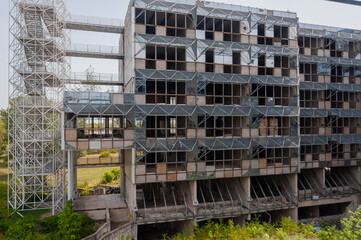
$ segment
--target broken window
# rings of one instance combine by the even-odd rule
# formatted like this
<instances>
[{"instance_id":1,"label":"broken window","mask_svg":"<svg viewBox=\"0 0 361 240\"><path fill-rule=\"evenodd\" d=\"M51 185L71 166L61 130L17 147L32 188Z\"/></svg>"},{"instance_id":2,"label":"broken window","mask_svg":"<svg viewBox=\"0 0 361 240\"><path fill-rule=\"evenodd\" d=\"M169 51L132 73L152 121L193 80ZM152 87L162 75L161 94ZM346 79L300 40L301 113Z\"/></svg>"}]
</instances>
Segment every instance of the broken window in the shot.
<instances>
[{"instance_id":1,"label":"broken window","mask_svg":"<svg viewBox=\"0 0 361 240\"><path fill-rule=\"evenodd\" d=\"M194 29L195 26L193 16L189 14L188 14L186 19L187 19L186 21L187 29Z\"/></svg>"},{"instance_id":2,"label":"broken window","mask_svg":"<svg viewBox=\"0 0 361 240\"><path fill-rule=\"evenodd\" d=\"M186 16L182 14L177 14L177 27L181 28L185 28L186 26L186 21L185 23L186 19Z\"/></svg>"},{"instance_id":3,"label":"broken window","mask_svg":"<svg viewBox=\"0 0 361 240\"><path fill-rule=\"evenodd\" d=\"M258 36L265 36L265 24L258 24L258 28L257 26L258 32Z\"/></svg>"},{"instance_id":4,"label":"broken window","mask_svg":"<svg viewBox=\"0 0 361 240\"><path fill-rule=\"evenodd\" d=\"M136 8L135 11L136 23L139 24L144 24L145 22L145 10L143 9Z\"/></svg>"},{"instance_id":5,"label":"broken window","mask_svg":"<svg viewBox=\"0 0 361 240\"><path fill-rule=\"evenodd\" d=\"M165 26L166 21L165 17L165 13L163 12L158 12L156 13L157 17L157 25L164 26Z\"/></svg>"},{"instance_id":6,"label":"broken window","mask_svg":"<svg viewBox=\"0 0 361 240\"><path fill-rule=\"evenodd\" d=\"M232 32L232 24L230 20L223 20L223 32Z\"/></svg>"},{"instance_id":7,"label":"broken window","mask_svg":"<svg viewBox=\"0 0 361 240\"><path fill-rule=\"evenodd\" d=\"M197 29L200 30L204 30L204 16L197 16Z\"/></svg>"},{"instance_id":8,"label":"broken window","mask_svg":"<svg viewBox=\"0 0 361 240\"><path fill-rule=\"evenodd\" d=\"M177 26L176 25L175 21L176 23L175 14L173 13L167 13L167 26L173 27Z\"/></svg>"},{"instance_id":9,"label":"broken window","mask_svg":"<svg viewBox=\"0 0 361 240\"><path fill-rule=\"evenodd\" d=\"M147 45L146 48L146 58L149 59L156 59L155 50L155 46Z\"/></svg>"},{"instance_id":10,"label":"broken window","mask_svg":"<svg viewBox=\"0 0 361 240\"><path fill-rule=\"evenodd\" d=\"M274 37L277 38L281 38L281 27L276 25L274 27Z\"/></svg>"},{"instance_id":11,"label":"broken window","mask_svg":"<svg viewBox=\"0 0 361 240\"><path fill-rule=\"evenodd\" d=\"M146 24L153 25L155 25L155 11L153 11L147 10L146 13Z\"/></svg>"},{"instance_id":12,"label":"broken window","mask_svg":"<svg viewBox=\"0 0 361 240\"><path fill-rule=\"evenodd\" d=\"M214 29L214 19L212 18L208 18L207 16L206 21L206 30L213 31Z\"/></svg>"},{"instance_id":13,"label":"broken window","mask_svg":"<svg viewBox=\"0 0 361 240\"><path fill-rule=\"evenodd\" d=\"M240 22L238 21L232 21L232 32L235 33L240 33Z\"/></svg>"},{"instance_id":14,"label":"broken window","mask_svg":"<svg viewBox=\"0 0 361 240\"><path fill-rule=\"evenodd\" d=\"M166 58L166 48L161 46L157 46L157 59L160 60L165 60Z\"/></svg>"},{"instance_id":15,"label":"broken window","mask_svg":"<svg viewBox=\"0 0 361 240\"><path fill-rule=\"evenodd\" d=\"M179 81L175 82L175 81L153 80L148 80L146 84L146 103L154 103L177 104L185 104L186 84L184 81ZM155 85L156 87L156 93L155 90Z\"/></svg>"},{"instance_id":16,"label":"broken window","mask_svg":"<svg viewBox=\"0 0 361 240\"><path fill-rule=\"evenodd\" d=\"M222 28L223 22L222 24L222 19L215 19L215 31L216 31L222 32Z\"/></svg>"}]
</instances>

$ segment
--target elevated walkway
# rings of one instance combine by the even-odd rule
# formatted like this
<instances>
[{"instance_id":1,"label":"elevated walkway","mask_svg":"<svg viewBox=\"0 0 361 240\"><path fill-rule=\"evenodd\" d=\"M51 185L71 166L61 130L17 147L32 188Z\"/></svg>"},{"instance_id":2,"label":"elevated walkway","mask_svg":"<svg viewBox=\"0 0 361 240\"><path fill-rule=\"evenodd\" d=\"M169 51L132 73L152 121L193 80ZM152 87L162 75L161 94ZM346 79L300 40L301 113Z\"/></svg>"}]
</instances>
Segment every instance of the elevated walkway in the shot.
<instances>
[{"instance_id":1,"label":"elevated walkway","mask_svg":"<svg viewBox=\"0 0 361 240\"><path fill-rule=\"evenodd\" d=\"M72 43L69 49L66 49L66 56L73 57L95 58L113 59L117 60L121 60L125 57L123 55L119 53L119 47L117 46L112 46L98 45L88 44Z\"/></svg>"},{"instance_id":2,"label":"elevated walkway","mask_svg":"<svg viewBox=\"0 0 361 240\"><path fill-rule=\"evenodd\" d=\"M84 72L71 72L69 80L68 80L70 84L83 84L100 85L104 85L115 86L124 85L124 83L121 79L121 76L117 74L111 73L95 73L90 76L90 77Z\"/></svg>"},{"instance_id":3,"label":"elevated walkway","mask_svg":"<svg viewBox=\"0 0 361 240\"><path fill-rule=\"evenodd\" d=\"M71 15L71 19L65 22L65 29L86 31L99 32L112 33L123 34L124 32L124 26L123 21L119 20L120 19L103 18L87 16L77 15Z\"/></svg>"}]
</instances>

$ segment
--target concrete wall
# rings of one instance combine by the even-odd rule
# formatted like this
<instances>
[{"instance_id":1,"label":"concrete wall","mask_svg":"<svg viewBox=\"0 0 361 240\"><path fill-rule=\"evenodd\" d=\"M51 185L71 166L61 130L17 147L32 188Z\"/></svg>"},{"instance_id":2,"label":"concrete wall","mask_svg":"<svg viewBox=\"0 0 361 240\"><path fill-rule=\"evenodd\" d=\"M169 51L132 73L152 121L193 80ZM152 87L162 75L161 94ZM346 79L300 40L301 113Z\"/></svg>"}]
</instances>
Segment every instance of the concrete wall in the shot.
<instances>
[{"instance_id":1,"label":"concrete wall","mask_svg":"<svg viewBox=\"0 0 361 240\"><path fill-rule=\"evenodd\" d=\"M125 20L124 41L124 81L125 87L124 91L128 93L134 92L134 81L131 82L133 83L129 83L129 81L134 80L134 66L135 62L134 57L135 53L134 48L134 34L135 10L133 6L133 1L130 1L128 9Z\"/></svg>"}]
</instances>

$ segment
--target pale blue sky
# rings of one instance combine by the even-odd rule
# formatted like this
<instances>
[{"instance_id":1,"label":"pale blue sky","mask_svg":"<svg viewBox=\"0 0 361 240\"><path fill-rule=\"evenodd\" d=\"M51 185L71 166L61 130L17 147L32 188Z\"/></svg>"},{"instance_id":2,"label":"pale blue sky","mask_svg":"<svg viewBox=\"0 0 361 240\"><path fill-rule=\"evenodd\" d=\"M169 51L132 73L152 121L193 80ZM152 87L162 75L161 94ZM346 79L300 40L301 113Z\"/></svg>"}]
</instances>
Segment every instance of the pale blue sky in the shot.
<instances>
[{"instance_id":1,"label":"pale blue sky","mask_svg":"<svg viewBox=\"0 0 361 240\"><path fill-rule=\"evenodd\" d=\"M322 0L215 0L219 2L229 3L233 4L279 10L288 10L293 12L297 12L300 22L349 28L361 29L361 7L352 5L348 5ZM66 0L69 11L74 14L123 19L125 16L129 1L127 0ZM9 0L0 0L0 97L0 108L7 108L8 100L8 27L8 22ZM94 67L96 72L102 72L109 73L117 71L117 65L116 61L91 59L77 59L73 58L71 61L72 67L72 71L83 72L90 64ZM118 40L118 36L111 34L89 33L87 32L73 31L71 35L72 41L85 43L109 45L117 45Z\"/></svg>"}]
</instances>

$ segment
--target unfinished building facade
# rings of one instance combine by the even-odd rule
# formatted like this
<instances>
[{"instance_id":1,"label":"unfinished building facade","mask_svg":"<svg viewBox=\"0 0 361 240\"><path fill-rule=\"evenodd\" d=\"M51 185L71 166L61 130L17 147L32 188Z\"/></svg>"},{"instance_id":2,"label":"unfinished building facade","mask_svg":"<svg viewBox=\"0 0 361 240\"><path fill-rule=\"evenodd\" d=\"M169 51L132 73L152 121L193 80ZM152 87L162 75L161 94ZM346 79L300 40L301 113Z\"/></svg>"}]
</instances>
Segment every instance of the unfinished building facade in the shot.
<instances>
[{"instance_id":1,"label":"unfinished building facade","mask_svg":"<svg viewBox=\"0 0 361 240\"><path fill-rule=\"evenodd\" d=\"M63 100L63 142L64 160L68 169L68 198L80 202L86 200L78 197L76 185L77 151L119 149L119 161L115 163L121 168L120 194L111 200L120 202L116 207L86 209L88 214L96 218L106 218L106 208L122 208L121 212L130 223L136 238L137 229L152 224L173 223L178 228L211 218L232 218L241 225L255 213L260 214L268 221L275 221L281 216L289 216L295 220L307 221L315 218L341 216L346 209L352 209L359 203L361 176L361 70L361 31L303 24L299 23L296 13L190 0L131 0L123 27L94 25L86 30L121 33L119 52L86 53L71 49L65 52L65 56L78 56L111 58L119 62L120 78L118 84L123 86L119 92L65 92ZM65 28L83 30L87 26L67 22ZM100 78L98 84L115 84Z\"/></svg>"}]
</instances>

